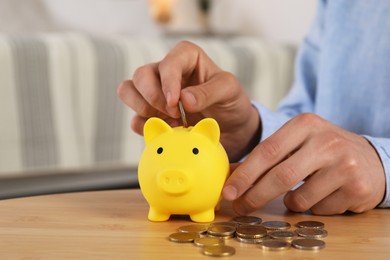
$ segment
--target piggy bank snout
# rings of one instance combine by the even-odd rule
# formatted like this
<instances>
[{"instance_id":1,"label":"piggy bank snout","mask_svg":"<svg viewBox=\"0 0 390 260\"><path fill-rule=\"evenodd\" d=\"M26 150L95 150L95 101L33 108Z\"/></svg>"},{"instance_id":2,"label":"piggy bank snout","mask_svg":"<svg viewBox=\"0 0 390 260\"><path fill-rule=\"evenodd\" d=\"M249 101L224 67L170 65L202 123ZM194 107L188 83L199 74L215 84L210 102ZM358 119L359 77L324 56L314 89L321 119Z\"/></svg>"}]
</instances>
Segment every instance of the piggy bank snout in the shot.
<instances>
[{"instance_id":1,"label":"piggy bank snout","mask_svg":"<svg viewBox=\"0 0 390 260\"><path fill-rule=\"evenodd\" d=\"M168 170L170 171L165 171L158 174L157 179L157 183L160 188L166 192L172 194L180 194L184 193L188 191L190 187L190 182L188 177L186 173L180 171L174 170Z\"/></svg>"}]
</instances>

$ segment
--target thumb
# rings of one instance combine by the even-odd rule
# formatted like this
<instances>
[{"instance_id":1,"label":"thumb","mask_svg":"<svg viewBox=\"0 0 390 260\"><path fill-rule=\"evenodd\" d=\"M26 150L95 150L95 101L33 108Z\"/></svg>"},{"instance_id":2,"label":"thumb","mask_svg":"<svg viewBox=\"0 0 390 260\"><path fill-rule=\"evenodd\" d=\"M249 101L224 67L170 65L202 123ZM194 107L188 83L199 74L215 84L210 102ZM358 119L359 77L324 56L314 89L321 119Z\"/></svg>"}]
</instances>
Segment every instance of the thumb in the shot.
<instances>
[{"instance_id":1,"label":"thumb","mask_svg":"<svg viewBox=\"0 0 390 260\"><path fill-rule=\"evenodd\" d=\"M241 89L240 85L238 81L235 76L228 72L222 71L213 76L210 80L204 83L199 85L191 86L185 88L181 90L180 97L183 104L187 111L191 113L196 113L206 109L216 104L225 104L237 99L240 93Z\"/></svg>"}]
</instances>

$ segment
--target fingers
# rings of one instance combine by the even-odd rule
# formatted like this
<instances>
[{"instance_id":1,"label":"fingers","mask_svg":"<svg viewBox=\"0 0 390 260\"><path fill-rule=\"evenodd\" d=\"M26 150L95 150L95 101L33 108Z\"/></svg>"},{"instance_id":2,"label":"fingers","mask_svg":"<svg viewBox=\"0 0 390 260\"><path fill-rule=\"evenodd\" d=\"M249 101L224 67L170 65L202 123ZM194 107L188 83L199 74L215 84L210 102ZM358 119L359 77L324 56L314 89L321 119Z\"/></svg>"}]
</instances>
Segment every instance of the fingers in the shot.
<instances>
[{"instance_id":1,"label":"fingers","mask_svg":"<svg viewBox=\"0 0 390 260\"><path fill-rule=\"evenodd\" d=\"M175 118L177 118L179 115L177 108L173 109L167 105L166 97L164 95L162 90L162 86L160 80L159 64L155 63L138 68L135 72L132 81L133 85L136 90L145 101L156 110L166 113Z\"/></svg>"},{"instance_id":2,"label":"fingers","mask_svg":"<svg viewBox=\"0 0 390 260\"><path fill-rule=\"evenodd\" d=\"M146 100L138 91L135 87L133 82L129 80L122 82L117 91L120 98L123 102L131 108L138 114L143 117L150 117L158 113L158 110L155 108L149 103Z\"/></svg>"},{"instance_id":3,"label":"fingers","mask_svg":"<svg viewBox=\"0 0 390 260\"><path fill-rule=\"evenodd\" d=\"M301 119L291 120L283 126L271 136L258 145L251 153L241 166L233 173L226 183L223 192L223 196L228 200L234 200L243 195L256 181L259 182L263 175L285 159L302 145L303 141L307 138L310 132L309 127L301 123L308 120L301 115ZM290 172L297 172L295 169L293 164L289 163L284 165L281 169L285 169ZM267 178L268 185L274 182L269 176ZM293 184L292 177L287 175L288 180ZM279 178L279 174L275 176L271 178ZM300 160L295 167L301 164ZM314 151L310 151L309 154L313 152ZM262 187L266 185L261 184ZM275 186L270 187L277 188Z\"/></svg>"},{"instance_id":4,"label":"fingers","mask_svg":"<svg viewBox=\"0 0 390 260\"><path fill-rule=\"evenodd\" d=\"M189 85L197 85L200 83L207 82L209 78L220 70L211 60L203 50L197 46L187 41L182 41L171 51L168 54L159 64L158 69L160 74L160 78L162 90L166 98L168 107L176 108L180 95L180 89ZM187 102L191 102L188 99Z\"/></svg>"},{"instance_id":5,"label":"fingers","mask_svg":"<svg viewBox=\"0 0 390 260\"><path fill-rule=\"evenodd\" d=\"M228 103L235 101L239 95L242 90L238 81L235 76L230 73L226 72L219 72L212 77L204 83L196 86L191 86L184 88L181 92L181 99L185 108L188 112L195 113L203 110L212 106L216 104L222 104L226 107L229 107Z\"/></svg>"},{"instance_id":6,"label":"fingers","mask_svg":"<svg viewBox=\"0 0 390 260\"><path fill-rule=\"evenodd\" d=\"M323 161L319 158L314 158L314 155L312 151L311 144L299 150L283 161L279 163L271 169L257 181L253 185L250 190L249 190L236 200L234 204L234 210L240 214L247 214L263 206L275 198L290 190L312 173L317 171L323 164Z\"/></svg>"},{"instance_id":7,"label":"fingers","mask_svg":"<svg viewBox=\"0 0 390 260\"><path fill-rule=\"evenodd\" d=\"M324 168L309 176L311 178L307 178L305 182L295 190L287 192L284 198L284 202L287 208L295 212L302 212L306 211L310 209L315 205L316 205L325 198L329 196L340 188L345 181L345 178L337 174L337 170L334 166L328 169Z\"/></svg>"}]
</instances>

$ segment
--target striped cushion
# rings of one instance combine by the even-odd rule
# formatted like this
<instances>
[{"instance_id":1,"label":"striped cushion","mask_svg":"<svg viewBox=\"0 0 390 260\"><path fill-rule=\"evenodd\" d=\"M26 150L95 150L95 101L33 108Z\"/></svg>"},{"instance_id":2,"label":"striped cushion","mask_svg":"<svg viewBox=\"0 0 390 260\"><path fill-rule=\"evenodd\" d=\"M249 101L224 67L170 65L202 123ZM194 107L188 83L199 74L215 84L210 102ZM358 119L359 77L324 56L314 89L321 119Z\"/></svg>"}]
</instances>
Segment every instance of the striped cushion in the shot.
<instances>
[{"instance_id":1,"label":"striped cushion","mask_svg":"<svg viewBox=\"0 0 390 260\"><path fill-rule=\"evenodd\" d=\"M133 112L122 104L116 96L116 88L121 81L130 78L136 68L146 63L160 60L179 39L169 38L150 39L126 36L95 36L71 33L62 33L20 37L0 36L0 176L17 176L23 174L31 175L44 170L89 168L99 166L109 167L128 166L136 166L143 147L143 139L132 132L128 126ZM294 50L290 47L266 43L256 38L231 38L227 39L195 38L190 40L202 46L206 51L222 68L235 74L255 100L259 100L273 108L286 91L291 81Z\"/></svg>"}]
</instances>

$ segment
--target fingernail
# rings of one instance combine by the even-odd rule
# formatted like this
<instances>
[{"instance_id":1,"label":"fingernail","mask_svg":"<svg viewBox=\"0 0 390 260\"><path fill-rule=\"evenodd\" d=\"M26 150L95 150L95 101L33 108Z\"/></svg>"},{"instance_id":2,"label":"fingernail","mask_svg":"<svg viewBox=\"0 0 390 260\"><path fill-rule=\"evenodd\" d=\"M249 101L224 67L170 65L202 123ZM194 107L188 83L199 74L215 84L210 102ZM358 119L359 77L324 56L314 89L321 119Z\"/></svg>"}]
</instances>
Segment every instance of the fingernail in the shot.
<instances>
[{"instance_id":1,"label":"fingernail","mask_svg":"<svg viewBox=\"0 0 390 260\"><path fill-rule=\"evenodd\" d=\"M223 196L226 200L231 201L236 199L237 195L237 191L235 187L230 185L228 186L226 186L223 190Z\"/></svg>"},{"instance_id":2,"label":"fingernail","mask_svg":"<svg viewBox=\"0 0 390 260\"><path fill-rule=\"evenodd\" d=\"M196 105L197 102L195 97L192 93L187 91L183 91L183 93L182 94L187 103L188 104L192 106Z\"/></svg>"},{"instance_id":3,"label":"fingernail","mask_svg":"<svg viewBox=\"0 0 390 260\"><path fill-rule=\"evenodd\" d=\"M166 99L166 101L168 105L169 106L172 99L172 95L170 91L168 91L165 93Z\"/></svg>"}]
</instances>

